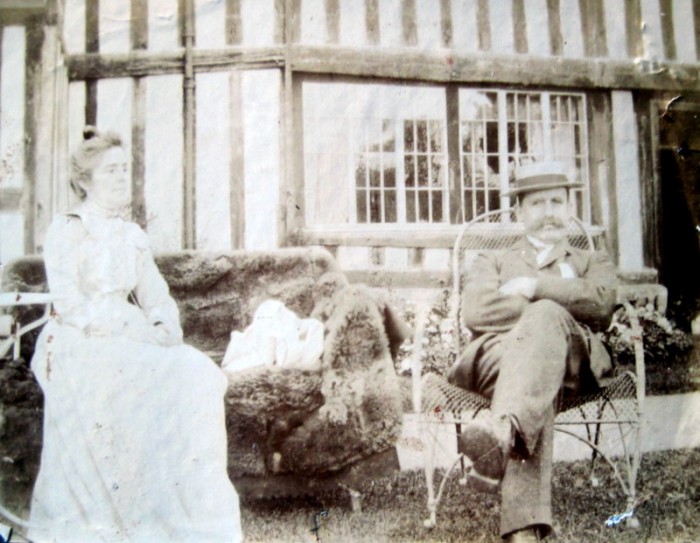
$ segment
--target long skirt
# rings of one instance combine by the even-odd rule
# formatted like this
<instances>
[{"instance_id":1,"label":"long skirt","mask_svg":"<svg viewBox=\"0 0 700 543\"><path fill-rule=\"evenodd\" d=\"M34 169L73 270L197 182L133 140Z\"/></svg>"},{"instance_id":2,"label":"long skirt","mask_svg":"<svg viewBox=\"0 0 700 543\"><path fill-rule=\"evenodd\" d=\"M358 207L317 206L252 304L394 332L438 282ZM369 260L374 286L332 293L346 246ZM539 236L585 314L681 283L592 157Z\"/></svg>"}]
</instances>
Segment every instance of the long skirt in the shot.
<instances>
[{"instance_id":1,"label":"long skirt","mask_svg":"<svg viewBox=\"0 0 700 543\"><path fill-rule=\"evenodd\" d=\"M52 321L46 326L38 340L32 368L44 392L44 435L40 469L32 497L30 539L34 541L116 541L151 542L192 541L227 542L242 540L238 496L227 475L227 446L223 397L228 383L224 374L206 355L187 345L164 347L123 338L87 337L75 328Z\"/></svg>"}]
</instances>

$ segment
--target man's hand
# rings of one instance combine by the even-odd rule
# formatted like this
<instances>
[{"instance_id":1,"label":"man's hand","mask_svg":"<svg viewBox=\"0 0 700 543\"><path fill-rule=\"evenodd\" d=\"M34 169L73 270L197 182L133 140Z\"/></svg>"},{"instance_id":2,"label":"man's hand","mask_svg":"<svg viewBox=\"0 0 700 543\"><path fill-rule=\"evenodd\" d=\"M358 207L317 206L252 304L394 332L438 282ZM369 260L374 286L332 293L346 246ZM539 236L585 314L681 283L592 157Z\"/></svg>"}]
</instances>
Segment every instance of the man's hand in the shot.
<instances>
[{"instance_id":1,"label":"man's hand","mask_svg":"<svg viewBox=\"0 0 700 543\"><path fill-rule=\"evenodd\" d=\"M508 281L499 288L499 292L504 295L521 295L528 299L532 299L536 290L537 279L529 277L517 277Z\"/></svg>"}]
</instances>

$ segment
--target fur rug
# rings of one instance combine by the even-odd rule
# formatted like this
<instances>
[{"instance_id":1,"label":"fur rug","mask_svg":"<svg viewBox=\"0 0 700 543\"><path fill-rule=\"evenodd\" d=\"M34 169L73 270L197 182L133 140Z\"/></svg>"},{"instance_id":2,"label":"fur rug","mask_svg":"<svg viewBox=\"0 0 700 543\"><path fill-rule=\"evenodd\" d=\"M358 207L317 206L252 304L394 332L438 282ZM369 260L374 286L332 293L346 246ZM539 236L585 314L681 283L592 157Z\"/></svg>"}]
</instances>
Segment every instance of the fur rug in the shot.
<instances>
[{"instance_id":1,"label":"fur rug","mask_svg":"<svg viewBox=\"0 0 700 543\"><path fill-rule=\"evenodd\" d=\"M227 401L227 412L229 439L229 462L231 477L302 472L312 474L338 470L372 454L384 451L394 445L401 432L401 398L398 380L394 372L385 326L383 301L374 296L371 290L360 286L349 286L341 274L325 274L315 291L314 317L325 321L325 341L323 363L319 371L272 367L254 368L231 375Z\"/></svg>"}]
</instances>

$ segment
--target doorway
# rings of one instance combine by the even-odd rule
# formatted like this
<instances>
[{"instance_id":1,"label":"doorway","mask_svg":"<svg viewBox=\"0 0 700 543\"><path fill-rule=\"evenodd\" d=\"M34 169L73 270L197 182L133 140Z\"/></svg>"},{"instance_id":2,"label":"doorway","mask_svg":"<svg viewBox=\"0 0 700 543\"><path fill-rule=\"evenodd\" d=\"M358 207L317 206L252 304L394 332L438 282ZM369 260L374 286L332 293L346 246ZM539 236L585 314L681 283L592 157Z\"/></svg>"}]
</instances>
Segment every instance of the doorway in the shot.
<instances>
[{"instance_id":1,"label":"doorway","mask_svg":"<svg viewBox=\"0 0 700 543\"><path fill-rule=\"evenodd\" d=\"M684 103L682 99L659 112L658 131L658 174L660 203L659 232L659 280L668 288L669 296L668 314L680 328L690 331L691 322L700 311L700 104Z\"/></svg>"}]
</instances>

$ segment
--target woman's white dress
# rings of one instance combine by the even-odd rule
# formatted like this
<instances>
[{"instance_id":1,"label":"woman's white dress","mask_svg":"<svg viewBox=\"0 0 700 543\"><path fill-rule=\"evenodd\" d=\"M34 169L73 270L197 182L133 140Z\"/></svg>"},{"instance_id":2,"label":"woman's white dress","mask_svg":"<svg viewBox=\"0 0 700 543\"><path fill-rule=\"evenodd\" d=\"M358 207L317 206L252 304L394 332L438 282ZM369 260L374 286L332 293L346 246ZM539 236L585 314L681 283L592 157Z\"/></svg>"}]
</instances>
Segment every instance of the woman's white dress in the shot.
<instances>
[{"instance_id":1,"label":"woman's white dress","mask_svg":"<svg viewBox=\"0 0 700 543\"><path fill-rule=\"evenodd\" d=\"M56 297L54 315L39 337L31 366L44 392L44 437L40 470L32 498L30 539L37 541L178 541L229 542L241 540L238 497L226 474L227 450L223 398L228 382L222 371L202 352L183 344L178 309L154 263L145 233L134 223L98 215L85 206L79 213L56 216L46 236L44 255L50 290ZM138 305L128 302L133 291Z\"/></svg>"}]
</instances>

